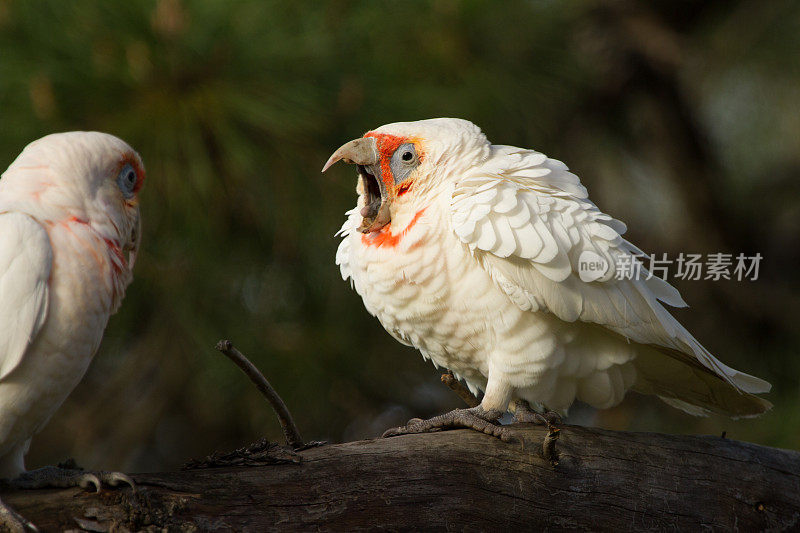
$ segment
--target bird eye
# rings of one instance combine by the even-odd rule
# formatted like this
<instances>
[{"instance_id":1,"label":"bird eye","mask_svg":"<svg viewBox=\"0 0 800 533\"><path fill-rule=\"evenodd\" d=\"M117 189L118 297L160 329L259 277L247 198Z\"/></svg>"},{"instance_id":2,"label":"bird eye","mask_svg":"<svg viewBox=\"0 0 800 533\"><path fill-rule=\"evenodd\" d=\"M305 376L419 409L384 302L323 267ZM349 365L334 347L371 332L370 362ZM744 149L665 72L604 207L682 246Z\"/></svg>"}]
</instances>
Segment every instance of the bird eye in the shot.
<instances>
[{"instance_id":1,"label":"bird eye","mask_svg":"<svg viewBox=\"0 0 800 533\"><path fill-rule=\"evenodd\" d=\"M394 156L405 164L412 164L417 162L417 157L414 143L405 143L400 146L395 153Z\"/></svg>"},{"instance_id":2,"label":"bird eye","mask_svg":"<svg viewBox=\"0 0 800 533\"><path fill-rule=\"evenodd\" d=\"M134 195L134 191L137 181L137 175L135 170L131 164L126 164L120 172L117 179L118 185L125 199L130 198Z\"/></svg>"},{"instance_id":3,"label":"bird eye","mask_svg":"<svg viewBox=\"0 0 800 533\"><path fill-rule=\"evenodd\" d=\"M406 179L417 167L420 161L413 143L403 143L393 153L390 164L395 183L398 184Z\"/></svg>"}]
</instances>

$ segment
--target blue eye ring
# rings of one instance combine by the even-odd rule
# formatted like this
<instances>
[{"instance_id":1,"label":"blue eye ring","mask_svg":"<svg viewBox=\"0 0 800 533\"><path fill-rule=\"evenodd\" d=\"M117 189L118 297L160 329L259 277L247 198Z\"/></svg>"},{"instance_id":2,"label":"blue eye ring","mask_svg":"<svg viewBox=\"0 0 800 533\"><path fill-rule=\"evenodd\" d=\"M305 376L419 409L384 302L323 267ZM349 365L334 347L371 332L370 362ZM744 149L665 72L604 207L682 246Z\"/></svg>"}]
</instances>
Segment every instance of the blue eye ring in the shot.
<instances>
[{"instance_id":1,"label":"blue eye ring","mask_svg":"<svg viewBox=\"0 0 800 533\"><path fill-rule=\"evenodd\" d=\"M118 175L117 180L118 186L125 198L129 199L133 197L138 179L136 171L132 165L129 163L123 166Z\"/></svg>"},{"instance_id":2,"label":"blue eye ring","mask_svg":"<svg viewBox=\"0 0 800 533\"><path fill-rule=\"evenodd\" d=\"M398 148L397 153L399 155L399 159L405 164L416 164L417 157L415 147L413 143L404 143Z\"/></svg>"},{"instance_id":3,"label":"blue eye ring","mask_svg":"<svg viewBox=\"0 0 800 533\"><path fill-rule=\"evenodd\" d=\"M419 164L419 158L417 154L415 144L408 142L400 145L391 156L390 166L395 183L398 184L407 179Z\"/></svg>"}]
</instances>

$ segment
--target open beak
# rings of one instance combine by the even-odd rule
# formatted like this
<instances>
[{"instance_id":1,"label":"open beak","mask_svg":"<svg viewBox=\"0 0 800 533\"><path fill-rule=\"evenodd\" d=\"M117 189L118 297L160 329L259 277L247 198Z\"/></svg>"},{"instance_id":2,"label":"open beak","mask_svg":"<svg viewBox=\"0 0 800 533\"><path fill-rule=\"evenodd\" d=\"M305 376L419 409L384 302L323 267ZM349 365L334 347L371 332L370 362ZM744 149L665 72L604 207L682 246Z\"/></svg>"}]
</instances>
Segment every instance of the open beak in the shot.
<instances>
[{"instance_id":1,"label":"open beak","mask_svg":"<svg viewBox=\"0 0 800 533\"><path fill-rule=\"evenodd\" d=\"M353 140L345 144L335 151L322 168L323 173L335 163L341 160L347 163L357 165L358 173L362 182L365 198L365 204L360 213L363 218L362 223L358 229L363 233L376 232L391 222L390 210L391 200L381 176L380 161L376 140L370 137L366 137Z\"/></svg>"},{"instance_id":2,"label":"open beak","mask_svg":"<svg viewBox=\"0 0 800 533\"><path fill-rule=\"evenodd\" d=\"M130 239L122 251L128 252L128 267L132 272L135 262L139 247L141 236L141 217L137 214L136 222L131 231Z\"/></svg>"}]
</instances>

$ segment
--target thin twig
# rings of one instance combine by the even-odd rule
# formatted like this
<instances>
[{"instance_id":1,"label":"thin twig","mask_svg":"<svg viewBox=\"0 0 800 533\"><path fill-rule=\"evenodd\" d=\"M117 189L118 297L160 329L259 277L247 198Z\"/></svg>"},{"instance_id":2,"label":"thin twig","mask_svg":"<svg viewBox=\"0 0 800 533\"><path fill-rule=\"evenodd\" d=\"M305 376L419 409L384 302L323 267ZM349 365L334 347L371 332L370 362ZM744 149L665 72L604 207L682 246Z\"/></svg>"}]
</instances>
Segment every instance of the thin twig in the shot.
<instances>
[{"instance_id":1,"label":"thin twig","mask_svg":"<svg viewBox=\"0 0 800 533\"><path fill-rule=\"evenodd\" d=\"M236 364L252 381L269 402L276 413L283 430L287 444L294 449L303 447L303 441L297 428L284 402L262 374L242 353L237 350L229 340L221 340L216 344L216 349L224 354Z\"/></svg>"},{"instance_id":2,"label":"thin twig","mask_svg":"<svg viewBox=\"0 0 800 533\"><path fill-rule=\"evenodd\" d=\"M441 375L441 381L460 397L469 407L474 407L479 406L480 402L465 385L455 378L452 372L448 371L447 373Z\"/></svg>"}]
</instances>

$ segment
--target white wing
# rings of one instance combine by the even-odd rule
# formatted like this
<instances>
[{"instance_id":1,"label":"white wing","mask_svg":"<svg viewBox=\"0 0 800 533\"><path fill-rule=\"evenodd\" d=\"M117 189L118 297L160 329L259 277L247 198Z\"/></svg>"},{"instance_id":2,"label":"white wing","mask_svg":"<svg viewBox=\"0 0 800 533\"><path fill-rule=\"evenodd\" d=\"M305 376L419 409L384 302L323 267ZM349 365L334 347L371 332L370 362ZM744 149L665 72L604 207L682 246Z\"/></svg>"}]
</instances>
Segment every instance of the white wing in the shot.
<instances>
[{"instance_id":1,"label":"white wing","mask_svg":"<svg viewBox=\"0 0 800 533\"><path fill-rule=\"evenodd\" d=\"M48 236L44 228L32 218L20 213L7 212L0 214L0 382L17 367L29 346L41 328L47 316L48 299L48 284L52 263L52 251Z\"/></svg>"},{"instance_id":2,"label":"white wing","mask_svg":"<svg viewBox=\"0 0 800 533\"><path fill-rule=\"evenodd\" d=\"M686 305L675 288L656 276L646 281L647 271L643 267L639 279L616 279L614 266L596 281L583 281L579 274L579 258L602 260L606 265L619 265L642 252L621 237L626 229L624 224L603 213L590 201L586 190L564 164L536 152L507 146L493 146L489 161L473 173L463 177L453 190L451 208L453 229L514 303L524 310L552 312L561 319L570 322L578 320L597 324L638 343L660 347L669 355L691 365L699 363L739 389L751 393L766 392L771 388L767 382L726 366L705 349L659 302L681 307Z\"/></svg>"}]
</instances>

